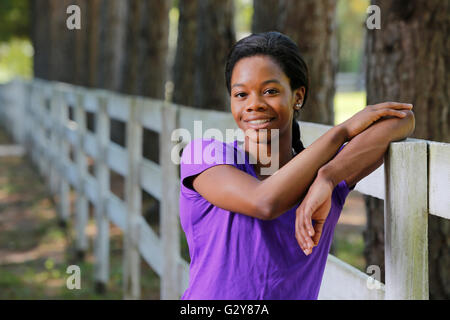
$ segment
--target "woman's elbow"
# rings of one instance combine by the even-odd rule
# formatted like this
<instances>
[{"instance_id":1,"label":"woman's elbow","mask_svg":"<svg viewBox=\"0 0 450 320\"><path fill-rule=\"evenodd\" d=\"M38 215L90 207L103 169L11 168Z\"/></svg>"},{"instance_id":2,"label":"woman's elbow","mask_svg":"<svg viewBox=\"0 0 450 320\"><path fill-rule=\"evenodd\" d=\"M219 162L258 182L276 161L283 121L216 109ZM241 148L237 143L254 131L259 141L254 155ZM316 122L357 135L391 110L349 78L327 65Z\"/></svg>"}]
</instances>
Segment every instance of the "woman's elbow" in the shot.
<instances>
[{"instance_id":1,"label":"woman's elbow","mask_svg":"<svg viewBox=\"0 0 450 320\"><path fill-rule=\"evenodd\" d=\"M272 201L266 198L262 199L258 199L256 202L255 206L255 210L257 214L261 220L271 220L275 218L276 218L275 206Z\"/></svg>"},{"instance_id":2,"label":"woman's elbow","mask_svg":"<svg viewBox=\"0 0 450 320\"><path fill-rule=\"evenodd\" d=\"M404 118L406 118L410 121L408 122L409 124L410 129L408 135L408 136L412 135L415 129L415 118L414 113L410 110L407 111L407 116Z\"/></svg>"},{"instance_id":3,"label":"woman's elbow","mask_svg":"<svg viewBox=\"0 0 450 320\"><path fill-rule=\"evenodd\" d=\"M398 141L403 140L412 135L415 129L415 118L414 113L410 110L402 110L402 112L407 113L405 117L401 119L396 119L397 125L396 125L394 130L391 130L392 134L390 138L390 142L394 142Z\"/></svg>"}]
</instances>

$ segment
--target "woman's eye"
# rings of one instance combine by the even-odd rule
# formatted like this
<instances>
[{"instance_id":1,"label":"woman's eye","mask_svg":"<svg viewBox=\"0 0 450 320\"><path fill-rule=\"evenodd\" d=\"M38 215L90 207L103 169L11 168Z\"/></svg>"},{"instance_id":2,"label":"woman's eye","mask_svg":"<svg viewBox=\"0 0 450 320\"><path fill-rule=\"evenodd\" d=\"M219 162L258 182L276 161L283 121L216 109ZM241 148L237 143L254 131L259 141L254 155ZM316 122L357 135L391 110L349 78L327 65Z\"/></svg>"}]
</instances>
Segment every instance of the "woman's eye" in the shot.
<instances>
[{"instance_id":1,"label":"woman's eye","mask_svg":"<svg viewBox=\"0 0 450 320\"><path fill-rule=\"evenodd\" d=\"M269 89L264 92L266 92L270 94L276 94L278 91L275 89Z\"/></svg>"}]
</instances>

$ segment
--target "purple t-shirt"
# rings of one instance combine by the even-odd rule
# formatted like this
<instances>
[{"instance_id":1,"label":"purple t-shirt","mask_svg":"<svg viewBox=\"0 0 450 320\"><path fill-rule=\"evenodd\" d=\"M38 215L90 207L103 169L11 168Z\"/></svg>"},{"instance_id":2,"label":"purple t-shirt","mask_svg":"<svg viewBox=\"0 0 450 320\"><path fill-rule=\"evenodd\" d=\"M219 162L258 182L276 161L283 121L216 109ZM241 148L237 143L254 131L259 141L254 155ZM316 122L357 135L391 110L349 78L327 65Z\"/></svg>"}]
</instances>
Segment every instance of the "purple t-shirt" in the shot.
<instances>
[{"instance_id":1,"label":"purple t-shirt","mask_svg":"<svg viewBox=\"0 0 450 320\"><path fill-rule=\"evenodd\" d=\"M181 158L180 221L187 238L191 262L190 266L189 285L180 299L211 300L276 300L317 299L323 274L335 227L346 198L350 191L344 179L333 189L331 209L324 225L319 244L308 257L302 251L295 237L295 212L299 204L272 220L263 220L223 209L212 204L205 199L186 182L187 177L194 176L215 165L227 164L232 165L256 178L255 172L247 154L239 146L236 140L229 144L213 139L194 139L185 147Z\"/></svg>"}]
</instances>

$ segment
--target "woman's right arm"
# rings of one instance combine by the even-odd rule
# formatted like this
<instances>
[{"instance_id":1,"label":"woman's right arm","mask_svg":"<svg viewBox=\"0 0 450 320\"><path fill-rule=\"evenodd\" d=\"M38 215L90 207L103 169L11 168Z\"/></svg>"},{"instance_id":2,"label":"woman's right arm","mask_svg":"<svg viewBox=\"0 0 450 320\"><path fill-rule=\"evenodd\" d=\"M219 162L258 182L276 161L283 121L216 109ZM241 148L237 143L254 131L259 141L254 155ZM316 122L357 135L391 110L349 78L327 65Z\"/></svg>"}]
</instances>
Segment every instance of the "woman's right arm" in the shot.
<instances>
[{"instance_id":1,"label":"woman's right arm","mask_svg":"<svg viewBox=\"0 0 450 320\"><path fill-rule=\"evenodd\" d=\"M230 165L217 165L207 169L193 178L192 184L194 189L204 198L212 204L227 210L266 220L271 219L288 210L298 203L306 194L319 169L333 158L344 143L363 131L373 123L384 116L402 116L397 109L411 109L406 104L388 103L367 107L345 122L330 129L313 143L269 177L262 181Z\"/></svg>"}]
</instances>

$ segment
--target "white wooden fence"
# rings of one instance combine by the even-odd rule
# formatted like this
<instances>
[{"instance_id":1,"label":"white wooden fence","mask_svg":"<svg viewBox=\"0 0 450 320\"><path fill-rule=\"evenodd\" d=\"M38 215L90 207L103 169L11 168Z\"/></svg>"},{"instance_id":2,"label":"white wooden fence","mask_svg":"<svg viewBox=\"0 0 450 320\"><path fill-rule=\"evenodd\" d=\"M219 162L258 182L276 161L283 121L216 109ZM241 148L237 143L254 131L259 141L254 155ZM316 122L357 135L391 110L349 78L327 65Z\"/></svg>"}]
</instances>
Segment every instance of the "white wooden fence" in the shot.
<instances>
[{"instance_id":1,"label":"white wooden fence","mask_svg":"<svg viewBox=\"0 0 450 320\"><path fill-rule=\"evenodd\" d=\"M140 299L140 258L142 257L161 278L161 299L178 299L188 286L189 264L180 257L180 231L178 206L179 188L178 168L169 158L175 142L170 140L174 128L185 128L193 132L193 120L203 120L203 130L210 128L224 129L237 127L230 113L200 110L146 98L123 95L103 90L85 88L35 79L30 82L16 80L0 87L0 120L17 142L25 146L42 175L47 178L49 189L55 195L59 195L59 215L62 220L69 219L69 196L70 184L76 191L75 219L76 220L76 249L83 251L87 248L86 228L88 217L88 200L94 205L97 231L95 242L95 281L106 284L109 278L109 221L118 226L124 233L124 256L123 265L124 299ZM385 164L357 184L356 191L385 200L385 284L371 285L369 276L329 254L320 292L319 299L428 299L428 248L427 217L428 213L450 219L450 144L408 138L401 142L391 143L385 158ZM160 238L141 215L141 188L160 201ZM142 157L142 135L143 127L159 133L160 165ZM303 141L306 147L328 130L329 126L300 121ZM109 140L110 118L126 122L126 149ZM114 195L109 188L109 168L125 177L125 202ZM95 134L86 129L86 111L95 114ZM86 156L94 158L96 174L92 175L87 171ZM69 159L69 144L74 149L75 163ZM68 109L73 108L75 121L69 120Z\"/></svg>"}]
</instances>

